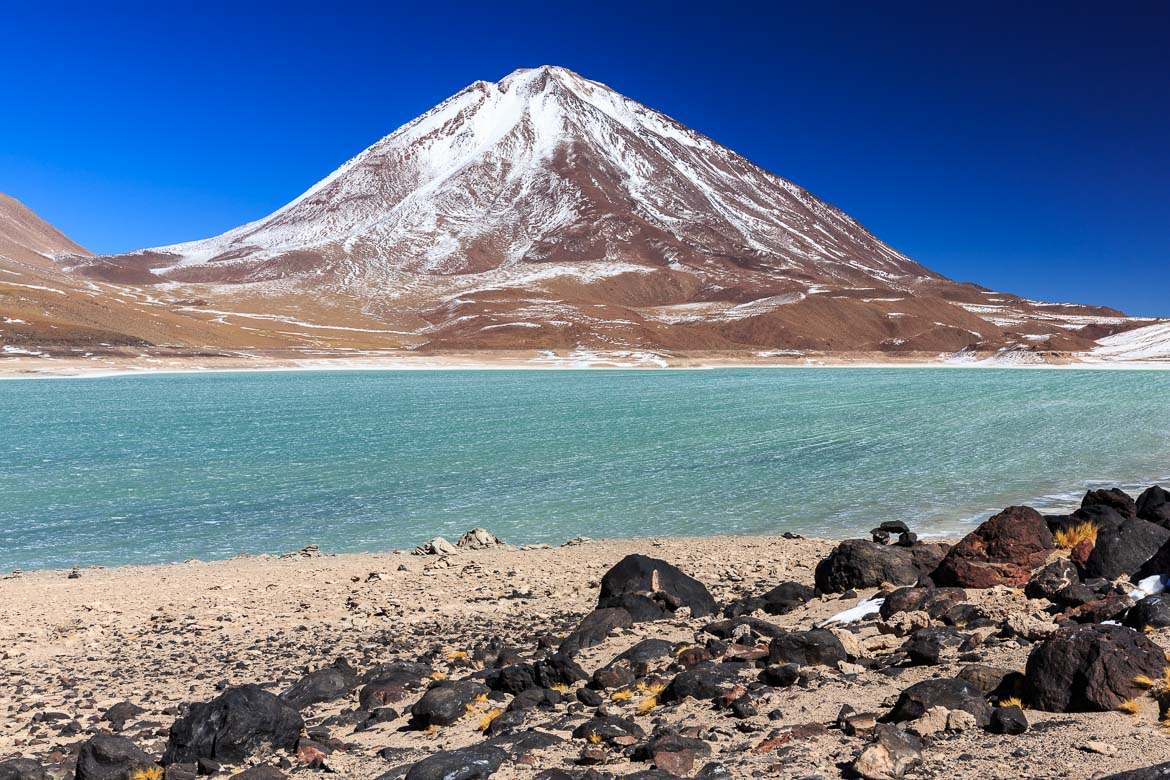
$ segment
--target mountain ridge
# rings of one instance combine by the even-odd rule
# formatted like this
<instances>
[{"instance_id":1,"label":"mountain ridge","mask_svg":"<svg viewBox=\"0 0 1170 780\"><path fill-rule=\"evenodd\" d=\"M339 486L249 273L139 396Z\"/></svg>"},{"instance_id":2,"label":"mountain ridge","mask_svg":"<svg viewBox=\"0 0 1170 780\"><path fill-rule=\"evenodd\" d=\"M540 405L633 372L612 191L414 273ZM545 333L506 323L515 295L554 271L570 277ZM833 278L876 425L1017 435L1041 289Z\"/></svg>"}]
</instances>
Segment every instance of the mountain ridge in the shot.
<instances>
[{"instance_id":1,"label":"mountain ridge","mask_svg":"<svg viewBox=\"0 0 1170 780\"><path fill-rule=\"evenodd\" d=\"M730 352L767 351L926 353L1017 351L1057 354L1091 349L1098 338L1138 324L1112 308L1039 302L948 279L885 244L850 215L663 114L561 67L516 70L498 82L476 81L385 136L276 211L217 236L118 255L65 257L61 267L103 283L182 290L186 296L211 301L215 321L257 331L256 319L279 318L320 330L363 331L377 347L418 351L539 350L651 350L667 352Z\"/></svg>"}]
</instances>

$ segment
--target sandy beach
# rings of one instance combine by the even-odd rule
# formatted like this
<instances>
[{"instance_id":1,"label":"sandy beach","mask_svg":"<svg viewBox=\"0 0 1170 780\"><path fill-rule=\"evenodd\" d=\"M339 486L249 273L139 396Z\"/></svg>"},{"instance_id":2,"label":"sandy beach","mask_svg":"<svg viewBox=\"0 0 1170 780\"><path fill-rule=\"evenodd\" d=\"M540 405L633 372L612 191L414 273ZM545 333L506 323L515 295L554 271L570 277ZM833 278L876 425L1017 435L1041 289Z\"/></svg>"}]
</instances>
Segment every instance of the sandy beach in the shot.
<instances>
[{"instance_id":1,"label":"sandy beach","mask_svg":"<svg viewBox=\"0 0 1170 780\"><path fill-rule=\"evenodd\" d=\"M446 556L395 553L342 555L308 552L156 566L5 574L0 582L0 758L35 757L69 777L71 753L93 733L118 729L150 754L162 754L170 727L187 703L210 700L226 687L253 682L280 694L306 673L344 658L358 671L399 660L429 663L433 679L469 677L482 667L483 649L501 641L524 657L560 642L597 603L599 580L624 555L637 552L670 562L708 586L720 606L789 581L812 585L815 565L835 546L831 541L774 537L586 541L555 548L465 550ZM848 735L834 726L844 704L860 712L885 713L909 684L954 675L973 661L1006 670L1022 670L1033 642L982 628L985 641L963 658L950 651L938 665L885 667L875 662L904 643L888 622L871 619L840 627L859 663L810 668L797 685L759 690L750 712L735 716L696 699L656 707L651 692L600 690L601 711L634 720L646 733L671 726L703 739L731 777L838 777L866 746L868 737ZM1020 736L996 735L975 729L935 734L909 776L972 778L1059 777L1085 778L1170 760L1170 742L1159 724L1156 702L1144 697L1134 712L1054 713L1026 710L1032 728ZM478 697L452 725L412 730L405 717L355 728L356 690L335 700L308 706L303 715L325 765L345 778L401 777L391 771L438 751L468 746L485 738L479 729L507 705L501 697ZM571 697L575 685L565 688L565 704L533 710L524 725L552 735L548 745L512 757L493 777L535 778L539 770L580 768L582 747L600 747L570 736L592 710ZM714 640L702 628L716 618L683 615L615 630L600 644L581 651L576 660L589 675L644 638L657 638L699 649ZM756 613L780 629L803 631L873 595L873 589L823 596L780 616ZM993 619L1034 614L1038 608L1015 587L968 590L969 602ZM619 776L648 767L613 745L599 752L597 769ZM257 756L308 776L305 751L297 755ZM115 726L102 716L121 701L134 705L133 716ZM410 690L394 707L403 715L422 691ZM1148 634L1162 648L1170 648L1170 629Z\"/></svg>"}]
</instances>

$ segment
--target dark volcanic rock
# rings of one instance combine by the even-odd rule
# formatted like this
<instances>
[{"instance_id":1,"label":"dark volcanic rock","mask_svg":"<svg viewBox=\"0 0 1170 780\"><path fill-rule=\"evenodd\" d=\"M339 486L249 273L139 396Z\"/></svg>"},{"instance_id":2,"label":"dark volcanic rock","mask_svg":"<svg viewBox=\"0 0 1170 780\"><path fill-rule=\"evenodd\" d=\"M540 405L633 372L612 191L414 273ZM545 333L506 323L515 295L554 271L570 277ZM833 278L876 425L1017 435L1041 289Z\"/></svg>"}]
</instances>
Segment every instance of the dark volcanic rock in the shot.
<instances>
[{"instance_id":1,"label":"dark volcanic rock","mask_svg":"<svg viewBox=\"0 0 1170 780\"><path fill-rule=\"evenodd\" d=\"M688 775L697 759L710 755L711 749L707 743L700 739L684 737L672 731L667 731L653 737L645 743L636 747L632 756L636 760L653 762L656 768L679 775Z\"/></svg>"},{"instance_id":2,"label":"dark volcanic rock","mask_svg":"<svg viewBox=\"0 0 1170 780\"><path fill-rule=\"evenodd\" d=\"M724 610L725 617L732 618L759 610L774 615L783 615L813 600L815 596L813 589L796 582L789 582L778 585L760 596L741 599L727 606Z\"/></svg>"},{"instance_id":3,"label":"dark volcanic rock","mask_svg":"<svg viewBox=\"0 0 1170 780\"><path fill-rule=\"evenodd\" d=\"M885 620L900 612L925 611L934 619L938 619L956 605L967 600L967 593L960 588L908 587L903 587L887 593L878 614Z\"/></svg>"},{"instance_id":4,"label":"dark volcanic rock","mask_svg":"<svg viewBox=\"0 0 1170 780\"><path fill-rule=\"evenodd\" d=\"M582 739L593 742L599 741L614 746L629 746L646 737L643 729L631 720L611 715L597 715L576 727L572 733L572 737L576 739Z\"/></svg>"},{"instance_id":5,"label":"dark volcanic rock","mask_svg":"<svg viewBox=\"0 0 1170 780\"><path fill-rule=\"evenodd\" d=\"M562 738L552 734L532 729L497 735L482 744L502 748L512 759L536 750L545 749L565 742Z\"/></svg>"},{"instance_id":6,"label":"dark volcanic rock","mask_svg":"<svg viewBox=\"0 0 1170 780\"><path fill-rule=\"evenodd\" d=\"M1086 508L1094 506L1106 506L1112 508L1125 518L1137 518L1137 509L1133 498L1118 488L1089 490L1083 498L1081 507Z\"/></svg>"},{"instance_id":7,"label":"dark volcanic rock","mask_svg":"<svg viewBox=\"0 0 1170 780\"><path fill-rule=\"evenodd\" d=\"M248 768L238 773L232 775L232 780L285 780L288 776L275 767L269 764L260 764Z\"/></svg>"},{"instance_id":8,"label":"dark volcanic rock","mask_svg":"<svg viewBox=\"0 0 1170 780\"><path fill-rule=\"evenodd\" d=\"M1121 617L1133 606L1134 602L1128 596L1118 593L1108 593L1104 597L1086 602L1078 606L1066 610L1058 617L1080 623L1099 623L1109 620L1115 620Z\"/></svg>"},{"instance_id":9,"label":"dark volcanic rock","mask_svg":"<svg viewBox=\"0 0 1170 780\"><path fill-rule=\"evenodd\" d=\"M599 608L588 614L573 632L566 637L559 647L560 651L572 655L582 650L601 644L612 632L632 626L634 622L629 612L623 608Z\"/></svg>"},{"instance_id":10,"label":"dark volcanic rock","mask_svg":"<svg viewBox=\"0 0 1170 780\"><path fill-rule=\"evenodd\" d=\"M1021 696L1023 692L1024 675L1017 671L980 664L970 664L959 671L958 678L970 683L986 696L992 696L998 699Z\"/></svg>"},{"instance_id":11,"label":"dark volcanic rock","mask_svg":"<svg viewBox=\"0 0 1170 780\"><path fill-rule=\"evenodd\" d=\"M363 676L364 685L359 694L359 703L362 709L369 710L382 706L399 702L410 692L423 688L430 680L432 668L424 664L405 662L397 662L372 669Z\"/></svg>"},{"instance_id":12,"label":"dark volcanic rock","mask_svg":"<svg viewBox=\"0 0 1170 780\"><path fill-rule=\"evenodd\" d=\"M49 776L45 769L38 761L31 759L18 758L0 761L0 780L49 780Z\"/></svg>"},{"instance_id":13,"label":"dark volcanic rock","mask_svg":"<svg viewBox=\"0 0 1170 780\"><path fill-rule=\"evenodd\" d=\"M703 700L712 700L736 687L740 665L736 664L718 664L706 662L676 675L658 697L660 702L665 703L692 698Z\"/></svg>"},{"instance_id":14,"label":"dark volcanic rock","mask_svg":"<svg viewBox=\"0 0 1170 780\"><path fill-rule=\"evenodd\" d=\"M956 647L961 644L962 640L958 634L952 629L929 627L914 631L903 645L901 651L906 654L908 665L937 665L945 648Z\"/></svg>"},{"instance_id":15,"label":"dark volcanic rock","mask_svg":"<svg viewBox=\"0 0 1170 780\"><path fill-rule=\"evenodd\" d=\"M1158 679L1167 663L1163 651L1147 637L1127 627L1112 625L1084 625L1063 629L1033 650L1027 661L1026 676L1029 703L1039 709L1057 712L1100 711L1114 710L1122 702L1141 694L1142 690L1133 680L1140 676Z\"/></svg>"},{"instance_id":16,"label":"dark volcanic rock","mask_svg":"<svg viewBox=\"0 0 1170 780\"><path fill-rule=\"evenodd\" d=\"M941 706L951 710L963 710L972 714L980 727L986 727L990 721L991 709L982 691L964 680L953 678L927 679L909 687L901 693L893 708L882 720L896 722L914 720L920 717L931 707Z\"/></svg>"},{"instance_id":17,"label":"dark volcanic rock","mask_svg":"<svg viewBox=\"0 0 1170 780\"><path fill-rule=\"evenodd\" d=\"M1161 628L1170 626L1170 593L1160 593L1147 596L1136 603L1127 613L1124 621L1125 625L1138 630L1142 630L1146 627Z\"/></svg>"},{"instance_id":18,"label":"dark volcanic rock","mask_svg":"<svg viewBox=\"0 0 1170 780\"><path fill-rule=\"evenodd\" d=\"M911 547L893 547L861 539L844 540L824 559L818 563L815 572L816 588L825 593L837 593L855 589L877 587L885 583L896 585L913 585L923 576L933 571L949 548L942 544L918 544Z\"/></svg>"},{"instance_id":19,"label":"dark volcanic rock","mask_svg":"<svg viewBox=\"0 0 1170 780\"><path fill-rule=\"evenodd\" d=\"M1136 503L1136 511L1137 517L1170 529L1170 492L1159 486L1152 486L1141 494Z\"/></svg>"},{"instance_id":20,"label":"dark volcanic rock","mask_svg":"<svg viewBox=\"0 0 1170 780\"><path fill-rule=\"evenodd\" d=\"M108 708L102 715L102 720L110 723L114 730L121 731L127 721L140 715L146 711L142 708L130 702L123 701L115 704Z\"/></svg>"},{"instance_id":21,"label":"dark volcanic rock","mask_svg":"<svg viewBox=\"0 0 1170 780\"><path fill-rule=\"evenodd\" d=\"M478 780L489 777L497 771L507 757L507 752L498 747L482 744L459 749L438 752L414 764L405 775L405 780Z\"/></svg>"},{"instance_id":22,"label":"dark volcanic rock","mask_svg":"<svg viewBox=\"0 0 1170 780\"><path fill-rule=\"evenodd\" d=\"M747 626L753 635L770 638L781 635L787 632L779 627L766 621L746 615L712 622L703 626L703 631L721 639L730 639L737 634L741 626Z\"/></svg>"},{"instance_id":23,"label":"dark volcanic rock","mask_svg":"<svg viewBox=\"0 0 1170 780\"><path fill-rule=\"evenodd\" d=\"M1059 558L1040 569L1032 576L1025 588L1025 595L1031 599L1046 599L1055 603L1060 603L1057 598L1058 594L1069 586L1080 583L1080 577L1076 566L1066 558Z\"/></svg>"},{"instance_id":24,"label":"dark volcanic rock","mask_svg":"<svg viewBox=\"0 0 1170 780\"><path fill-rule=\"evenodd\" d=\"M767 685L774 687L789 687L799 681L800 673L798 664L784 664L782 665L772 665L768 666L761 672L760 677L761 681Z\"/></svg>"},{"instance_id":25,"label":"dark volcanic rock","mask_svg":"<svg viewBox=\"0 0 1170 780\"><path fill-rule=\"evenodd\" d=\"M343 659L339 659L332 666L316 670L306 675L281 694L281 698L299 711L313 704L331 701L344 697L357 687L359 678L355 670Z\"/></svg>"},{"instance_id":26,"label":"dark volcanic rock","mask_svg":"<svg viewBox=\"0 0 1170 780\"><path fill-rule=\"evenodd\" d=\"M717 605L704 585L667 562L641 555L634 554L626 556L602 577L598 608L623 607L629 611L634 621L639 622L671 617L677 609L687 606L695 618L715 614Z\"/></svg>"},{"instance_id":27,"label":"dark volcanic rock","mask_svg":"<svg viewBox=\"0 0 1170 780\"><path fill-rule=\"evenodd\" d=\"M838 662L849 660L847 654L839 639L831 632L825 629L814 629L809 631L784 633L772 639L769 648L768 663L772 665L778 664L793 663L803 666L821 665L826 666L836 666Z\"/></svg>"},{"instance_id":28,"label":"dark volcanic rock","mask_svg":"<svg viewBox=\"0 0 1170 780\"><path fill-rule=\"evenodd\" d=\"M441 680L434 683L409 710L419 725L424 728L431 725L444 726L449 725L467 713L467 709L479 696L488 694L488 690L485 686L471 680Z\"/></svg>"},{"instance_id":29,"label":"dark volcanic rock","mask_svg":"<svg viewBox=\"0 0 1170 780\"><path fill-rule=\"evenodd\" d=\"M549 688L564 685L571 686L577 682L589 679L589 675L567 654L560 651L534 663L534 669L537 683L540 687Z\"/></svg>"},{"instance_id":30,"label":"dark volcanic rock","mask_svg":"<svg viewBox=\"0 0 1170 780\"><path fill-rule=\"evenodd\" d=\"M988 729L993 733L1012 735L1024 733L1030 726L1023 710L1017 705L1003 707L997 707L992 713Z\"/></svg>"},{"instance_id":31,"label":"dark volcanic rock","mask_svg":"<svg viewBox=\"0 0 1170 780\"><path fill-rule=\"evenodd\" d=\"M277 696L255 685L245 685L228 689L210 702L193 704L185 717L179 719L172 726L163 760L164 764L208 758L222 761L241 762L265 744L277 749L293 750L304 724L299 712Z\"/></svg>"},{"instance_id":32,"label":"dark volcanic rock","mask_svg":"<svg viewBox=\"0 0 1170 780\"><path fill-rule=\"evenodd\" d=\"M661 658L669 657L673 655L675 647L674 643L661 639L651 638L640 641L614 658L611 664L622 662L628 663L638 676L642 676L648 671L650 663Z\"/></svg>"},{"instance_id":33,"label":"dark volcanic rock","mask_svg":"<svg viewBox=\"0 0 1170 780\"><path fill-rule=\"evenodd\" d=\"M1134 574L1170 540L1170 530L1141 519L1127 518L1120 523L1099 526L1097 540L1082 567L1084 577L1099 577L1107 579L1115 579L1121 576Z\"/></svg>"},{"instance_id":34,"label":"dark volcanic rock","mask_svg":"<svg viewBox=\"0 0 1170 780\"><path fill-rule=\"evenodd\" d=\"M149 756L129 739L120 736L105 734L97 734L82 746L78 755L75 773L76 780L130 780L132 774L139 770L147 770L158 767Z\"/></svg>"},{"instance_id":35,"label":"dark volcanic rock","mask_svg":"<svg viewBox=\"0 0 1170 780\"><path fill-rule=\"evenodd\" d=\"M591 679L591 686L600 689L610 689L621 688L632 684L635 680L636 676L628 663L623 661L614 663L595 671Z\"/></svg>"},{"instance_id":36,"label":"dark volcanic rock","mask_svg":"<svg viewBox=\"0 0 1170 780\"><path fill-rule=\"evenodd\" d=\"M548 709L559 705L563 699L560 693L554 690L542 688L530 688L516 695L507 707L507 711L517 711L537 708Z\"/></svg>"},{"instance_id":37,"label":"dark volcanic rock","mask_svg":"<svg viewBox=\"0 0 1170 780\"><path fill-rule=\"evenodd\" d=\"M484 682L490 689L504 692L512 695L516 695L526 690L540 687L536 680L536 670L533 664L522 663L509 665L490 672L484 677Z\"/></svg>"},{"instance_id":38,"label":"dark volcanic rock","mask_svg":"<svg viewBox=\"0 0 1170 780\"><path fill-rule=\"evenodd\" d=\"M1032 508L1016 506L1008 508L983 523L951 549L931 577L937 585L982 588L1000 585L1022 587L1027 583L1034 568L1043 564L1048 555L1054 548L1053 537L1043 517Z\"/></svg>"}]
</instances>

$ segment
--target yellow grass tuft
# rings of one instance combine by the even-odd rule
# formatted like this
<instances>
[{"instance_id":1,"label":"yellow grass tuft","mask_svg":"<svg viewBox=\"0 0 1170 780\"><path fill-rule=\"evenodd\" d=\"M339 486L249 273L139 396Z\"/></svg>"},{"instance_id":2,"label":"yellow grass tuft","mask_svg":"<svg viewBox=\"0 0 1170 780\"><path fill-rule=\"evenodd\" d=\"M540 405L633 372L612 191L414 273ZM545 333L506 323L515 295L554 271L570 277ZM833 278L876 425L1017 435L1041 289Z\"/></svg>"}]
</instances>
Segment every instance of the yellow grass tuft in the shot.
<instances>
[{"instance_id":1,"label":"yellow grass tuft","mask_svg":"<svg viewBox=\"0 0 1170 780\"><path fill-rule=\"evenodd\" d=\"M1023 707L1023 701L1018 697L1010 697L1008 698L1000 699L998 703L998 707L1007 707L1012 706Z\"/></svg>"},{"instance_id":2,"label":"yellow grass tuft","mask_svg":"<svg viewBox=\"0 0 1170 780\"><path fill-rule=\"evenodd\" d=\"M422 733L426 735L433 735L439 732L439 727L434 724L430 724Z\"/></svg>"},{"instance_id":3,"label":"yellow grass tuft","mask_svg":"<svg viewBox=\"0 0 1170 780\"><path fill-rule=\"evenodd\" d=\"M1139 675L1134 677L1132 681L1134 685L1146 689L1151 689L1158 685L1158 681L1144 675Z\"/></svg>"},{"instance_id":4,"label":"yellow grass tuft","mask_svg":"<svg viewBox=\"0 0 1170 780\"><path fill-rule=\"evenodd\" d=\"M566 693L570 690L570 686L563 684L558 684L550 687L550 689L562 694Z\"/></svg>"},{"instance_id":5,"label":"yellow grass tuft","mask_svg":"<svg viewBox=\"0 0 1170 780\"><path fill-rule=\"evenodd\" d=\"M646 680L640 680L636 685L638 692L644 695L656 696L664 690L666 686L665 682L657 681L648 683Z\"/></svg>"},{"instance_id":6,"label":"yellow grass tuft","mask_svg":"<svg viewBox=\"0 0 1170 780\"><path fill-rule=\"evenodd\" d=\"M1095 545L1098 533L1098 527L1090 522L1082 522L1072 526L1060 529L1054 535L1055 545L1060 549L1072 549L1086 539Z\"/></svg>"},{"instance_id":7,"label":"yellow grass tuft","mask_svg":"<svg viewBox=\"0 0 1170 780\"><path fill-rule=\"evenodd\" d=\"M134 770L131 774L131 780L162 780L164 773L162 768L158 766L153 766Z\"/></svg>"},{"instance_id":8,"label":"yellow grass tuft","mask_svg":"<svg viewBox=\"0 0 1170 780\"><path fill-rule=\"evenodd\" d=\"M494 719L500 716L504 711L500 709L492 709L483 715L478 725L478 731L486 731Z\"/></svg>"},{"instance_id":9,"label":"yellow grass tuft","mask_svg":"<svg viewBox=\"0 0 1170 780\"><path fill-rule=\"evenodd\" d=\"M624 689L616 692L611 696L612 700L618 702L627 701L633 698L634 692L628 689Z\"/></svg>"},{"instance_id":10,"label":"yellow grass tuft","mask_svg":"<svg viewBox=\"0 0 1170 780\"><path fill-rule=\"evenodd\" d=\"M475 702L480 704L485 703L489 700L487 694L480 694L475 698Z\"/></svg>"},{"instance_id":11,"label":"yellow grass tuft","mask_svg":"<svg viewBox=\"0 0 1170 780\"><path fill-rule=\"evenodd\" d=\"M601 743L602 739L599 734L594 733L588 737L588 741L592 744L597 744Z\"/></svg>"},{"instance_id":12,"label":"yellow grass tuft","mask_svg":"<svg viewBox=\"0 0 1170 780\"><path fill-rule=\"evenodd\" d=\"M658 705L658 701L656 696L651 697L643 700L636 708L636 714L641 715L645 715Z\"/></svg>"},{"instance_id":13,"label":"yellow grass tuft","mask_svg":"<svg viewBox=\"0 0 1170 780\"><path fill-rule=\"evenodd\" d=\"M440 671L435 671L437 672L432 673L431 678L435 680L443 680L448 678L448 674Z\"/></svg>"},{"instance_id":14,"label":"yellow grass tuft","mask_svg":"<svg viewBox=\"0 0 1170 780\"><path fill-rule=\"evenodd\" d=\"M1136 715L1139 711L1139 706L1136 700L1132 699L1121 702L1117 707L1118 711L1131 715Z\"/></svg>"},{"instance_id":15,"label":"yellow grass tuft","mask_svg":"<svg viewBox=\"0 0 1170 780\"><path fill-rule=\"evenodd\" d=\"M447 650L446 657L451 660L464 660L469 657L468 653L464 651L452 650Z\"/></svg>"}]
</instances>

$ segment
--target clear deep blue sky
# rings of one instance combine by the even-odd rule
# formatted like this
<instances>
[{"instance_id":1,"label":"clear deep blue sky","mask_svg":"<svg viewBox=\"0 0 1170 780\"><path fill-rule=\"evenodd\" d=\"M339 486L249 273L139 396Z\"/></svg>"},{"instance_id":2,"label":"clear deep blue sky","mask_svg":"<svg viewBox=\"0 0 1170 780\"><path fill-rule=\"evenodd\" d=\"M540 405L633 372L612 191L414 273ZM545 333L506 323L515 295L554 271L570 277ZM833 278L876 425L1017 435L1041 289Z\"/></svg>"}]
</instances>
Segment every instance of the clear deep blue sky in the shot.
<instances>
[{"instance_id":1,"label":"clear deep blue sky","mask_svg":"<svg viewBox=\"0 0 1170 780\"><path fill-rule=\"evenodd\" d=\"M276 209L380 137L477 79L497 80L518 67L561 64L664 112L844 209L896 248L946 275L1033 297L1109 304L1135 314L1170 314L1170 3L839 3L700 4L580 3L356 3L334 0L327 3L9 3L0 53L0 189L21 199L83 245L103 253L210 236Z\"/></svg>"}]
</instances>

